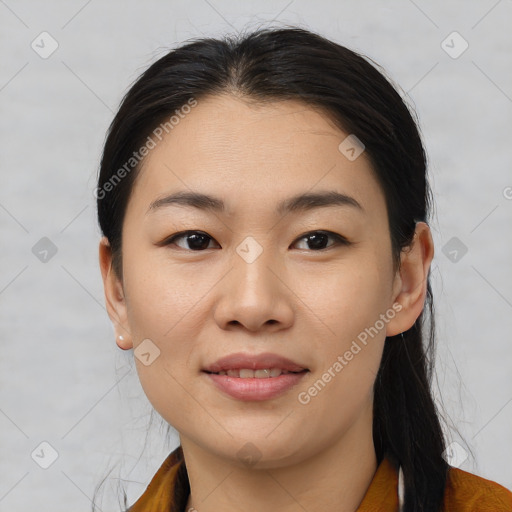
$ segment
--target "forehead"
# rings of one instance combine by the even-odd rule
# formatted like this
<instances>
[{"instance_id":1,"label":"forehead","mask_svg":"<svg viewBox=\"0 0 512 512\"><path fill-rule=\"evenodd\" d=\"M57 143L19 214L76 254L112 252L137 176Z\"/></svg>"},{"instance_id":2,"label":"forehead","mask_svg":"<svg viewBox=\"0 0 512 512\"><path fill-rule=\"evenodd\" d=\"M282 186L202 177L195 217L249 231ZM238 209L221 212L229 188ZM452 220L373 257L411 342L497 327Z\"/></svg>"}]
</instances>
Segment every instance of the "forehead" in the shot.
<instances>
[{"instance_id":1,"label":"forehead","mask_svg":"<svg viewBox=\"0 0 512 512\"><path fill-rule=\"evenodd\" d=\"M302 102L293 100L265 103L250 103L226 94L199 99L197 105L181 118L146 157L135 183L131 201L147 208L158 196L178 191L193 191L207 193L224 198L228 210L235 213L235 203L244 203L249 208L268 206L270 208L285 197L317 189L332 190L355 197L361 203L368 203L369 208L383 206L383 197L368 159L365 154L352 161L339 151L339 145L349 134L339 129L327 114Z\"/></svg>"}]
</instances>

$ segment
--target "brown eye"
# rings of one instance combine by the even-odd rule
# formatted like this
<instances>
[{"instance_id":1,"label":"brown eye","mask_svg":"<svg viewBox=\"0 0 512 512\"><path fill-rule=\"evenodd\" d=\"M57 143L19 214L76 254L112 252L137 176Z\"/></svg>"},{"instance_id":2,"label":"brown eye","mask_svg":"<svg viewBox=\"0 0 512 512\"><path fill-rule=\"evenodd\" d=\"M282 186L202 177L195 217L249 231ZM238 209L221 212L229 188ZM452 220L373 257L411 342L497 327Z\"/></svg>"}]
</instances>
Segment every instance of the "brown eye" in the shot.
<instances>
[{"instance_id":1,"label":"brown eye","mask_svg":"<svg viewBox=\"0 0 512 512\"><path fill-rule=\"evenodd\" d=\"M199 231L187 231L180 233L176 234L166 240L162 245L176 245L181 248L187 250L191 250L196 252L208 249L209 242L214 240L210 236L203 232ZM184 247L175 242L182 239L186 240L185 243L189 247Z\"/></svg>"},{"instance_id":2,"label":"brown eye","mask_svg":"<svg viewBox=\"0 0 512 512\"><path fill-rule=\"evenodd\" d=\"M174 245L182 249L197 252L203 251L213 247L209 245L214 239L202 231L188 231L178 233L165 240L161 245L170 246ZM340 235L329 231L313 231L300 237L295 243L294 246L300 241L306 240L307 245L306 249L311 250L316 252L328 249L331 247L341 245L350 245L350 242ZM186 241L183 243L177 243L182 240ZM334 241L329 244L329 240Z\"/></svg>"},{"instance_id":3,"label":"brown eye","mask_svg":"<svg viewBox=\"0 0 512 512\"><path fill-rule=\"evenodd\" d=\"M333 246L342 245L349 245L349 242L342 236L332 232L326 231L313 231L302 236L297 240L306 240L309 249L316 251L319 251L327 249ZM333 244L327 245L329 239L335 240Z\"/></svg>"}]
</instances>

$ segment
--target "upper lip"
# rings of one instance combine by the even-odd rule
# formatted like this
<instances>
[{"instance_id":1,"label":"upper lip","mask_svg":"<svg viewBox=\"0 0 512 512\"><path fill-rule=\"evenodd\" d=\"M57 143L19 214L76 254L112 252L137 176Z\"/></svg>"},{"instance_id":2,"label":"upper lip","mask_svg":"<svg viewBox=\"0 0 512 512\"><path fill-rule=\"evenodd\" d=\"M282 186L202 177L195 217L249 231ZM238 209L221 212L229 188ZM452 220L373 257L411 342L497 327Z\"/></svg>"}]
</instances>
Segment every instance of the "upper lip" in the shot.
<instances>
[{"instance_id":1,"label":"upper lip","mask_svg":"<svg viewBox=\"0 0 512 512\"><path fill-rule=\"evenodd\" d=\"M254 355L239 353L235 353L219 359L215 362L207 366L202 370L212 373L236 369L250 369L254 370L278 368L285 371L294 372L300 372L308 369L287 358L271 353L265 353Z\"/></svg>"}]
</instances>

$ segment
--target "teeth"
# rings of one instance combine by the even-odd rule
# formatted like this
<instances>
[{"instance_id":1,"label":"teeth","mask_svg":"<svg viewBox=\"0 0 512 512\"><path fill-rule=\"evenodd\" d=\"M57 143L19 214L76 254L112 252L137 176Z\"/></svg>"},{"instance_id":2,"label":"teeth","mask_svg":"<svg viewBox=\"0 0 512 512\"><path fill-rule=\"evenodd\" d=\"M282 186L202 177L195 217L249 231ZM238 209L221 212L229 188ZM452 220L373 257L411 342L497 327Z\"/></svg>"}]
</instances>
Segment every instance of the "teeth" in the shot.
<instances>
[{"instance_id":1,"label":"teeth","mask_svg":"<svg viewBox=\"0 0 512 512\"><path fill-rule=\"evenodd\" d=\"M290 372L283 370L279 369L281 368L273 368L269 369L261 369L257 370L247 369L232 369L225 371L221 371L216 374L221 375L226 375L230 377L243 378L273 378L278 377L282 374L286 374Z\"/></svg>"}]
</instances>

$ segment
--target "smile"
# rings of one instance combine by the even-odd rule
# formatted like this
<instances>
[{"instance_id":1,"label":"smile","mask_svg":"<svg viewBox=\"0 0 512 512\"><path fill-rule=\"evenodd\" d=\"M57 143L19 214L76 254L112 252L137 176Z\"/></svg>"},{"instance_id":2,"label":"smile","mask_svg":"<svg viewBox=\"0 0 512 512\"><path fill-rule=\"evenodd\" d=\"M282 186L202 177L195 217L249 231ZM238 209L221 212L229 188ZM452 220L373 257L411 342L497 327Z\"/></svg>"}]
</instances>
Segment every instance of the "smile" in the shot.
<instances>
[{"instance_id":1,"label":"smile","mask_svg":"<svg viewBox=\"0 0 512 512\"><path fill-rule=\"evenodd\" d=\"M216 375L226 375L230 377L240 378L245 379L252 378L263 379L270 378L274 378L278 377L283 374L294 373L298 372L290 372L286 370L282 370L281 368L261 369L256 370L244 368L245 369L232 369L219 371Z\"/></svg>"}]
</instances>

